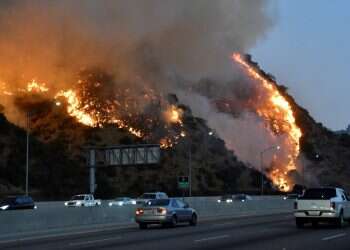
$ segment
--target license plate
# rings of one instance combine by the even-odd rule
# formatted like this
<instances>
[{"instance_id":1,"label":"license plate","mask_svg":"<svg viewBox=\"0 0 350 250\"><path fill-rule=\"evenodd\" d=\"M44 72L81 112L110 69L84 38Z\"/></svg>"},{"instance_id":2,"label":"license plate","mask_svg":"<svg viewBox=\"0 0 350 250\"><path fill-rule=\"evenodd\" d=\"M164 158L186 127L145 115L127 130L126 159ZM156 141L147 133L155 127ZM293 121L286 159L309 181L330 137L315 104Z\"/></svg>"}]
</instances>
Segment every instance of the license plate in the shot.
<instances>
[{"instance_id":1,"label":"license plate","mask_svg":"<svg viewBox=\"0 0 350 250\"><path fill-rule=\"evenodd\" d=\"M308 212L310 216L319 216L320 212L318 211L310 211Z\"/></svg>"}]
</instances>

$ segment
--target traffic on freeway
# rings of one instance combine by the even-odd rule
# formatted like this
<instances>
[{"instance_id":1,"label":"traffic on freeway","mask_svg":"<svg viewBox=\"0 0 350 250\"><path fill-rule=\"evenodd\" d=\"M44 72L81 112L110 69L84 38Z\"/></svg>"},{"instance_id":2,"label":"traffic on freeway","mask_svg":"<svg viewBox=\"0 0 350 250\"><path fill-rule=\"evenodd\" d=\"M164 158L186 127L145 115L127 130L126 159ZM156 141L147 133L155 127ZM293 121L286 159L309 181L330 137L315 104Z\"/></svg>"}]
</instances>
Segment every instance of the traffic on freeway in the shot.
<instances>
[{"instance_id":1,"label":"traffic on freeway","mask_svg":"<svg viewBox=\"0 0 350 250\"><path fill-rule=\"evenodd\" d=\"M251 250L261 249L272 250L299 250L310 249L321 250L338 249L349 250L350 227L339 229L330 226L322 225L317 231L310 227L302 229L297 229L294 224L293 215L284 213L270 216L259 216L205 220L200 221L197 227L191 227L184 225L180 225L175 228L171 228L153 227L148 230L140 230L133 225L121 227L107 227L96 230L86 230L41 236L39 235L25 238L21 238L11 241L0 241L0 249L6 249L98 249L209 249L228 249Z\"/></svg>"}]
</instances>

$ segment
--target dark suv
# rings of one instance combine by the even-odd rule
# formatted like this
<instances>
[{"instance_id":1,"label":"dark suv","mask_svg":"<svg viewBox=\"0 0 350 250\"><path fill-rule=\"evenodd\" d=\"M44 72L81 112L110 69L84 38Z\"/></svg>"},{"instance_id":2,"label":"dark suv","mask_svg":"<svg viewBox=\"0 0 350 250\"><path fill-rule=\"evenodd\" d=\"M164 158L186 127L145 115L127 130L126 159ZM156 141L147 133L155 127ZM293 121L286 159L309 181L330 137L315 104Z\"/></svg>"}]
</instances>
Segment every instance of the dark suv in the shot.
<instances>
[{"instance_id":1,"label":"dark suv","mask_svg":"<svg viewBox=\"0 0 350 250\"><path fill-rule=\"evenodd\" d=\"M0 211L6 210L10 210L29 209L36 209L35 203L34 203L33 199L29 196L10 196L12 197L8 197L1 201L0 206Z\"/></svg>"}]
</instances>

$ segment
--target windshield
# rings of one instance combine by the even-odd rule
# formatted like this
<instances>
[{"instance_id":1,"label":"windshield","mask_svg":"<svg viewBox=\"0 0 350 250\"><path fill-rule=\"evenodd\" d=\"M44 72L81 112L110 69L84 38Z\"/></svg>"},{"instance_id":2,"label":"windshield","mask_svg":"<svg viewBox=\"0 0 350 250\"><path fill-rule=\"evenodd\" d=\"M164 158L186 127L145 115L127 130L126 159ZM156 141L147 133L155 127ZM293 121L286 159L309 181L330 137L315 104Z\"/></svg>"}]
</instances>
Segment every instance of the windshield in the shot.
<instances>
[{"instance_id":1,"label":"windshield","mask_svg":"<svg viewBox=\"0 0 350 250\"><path fill-rule=\"evenodd\" d=\"M168 206L170 201L169 199L158 199L156 200L151 200L146 203L145 206Z\"/></svg>"},{"instance_id":2,"label":"windshield","mask_svg":"<svg viewBox=\"0 0 350 250\"><path fill-rule=\"evenodd\" d=\"M84 200L84 197L86 196L80 195L76 195L72 197L71 200Z\"/></svg>"},{"instance_id":3,"label":"windshield","mask_svg":"<svg viewBox=\"0 0 350 250\"><path fill-rule=\"evenodd\" d=\"M232 199L232 196L230 195L225 195L220 198L223 200Z\"/></svg>"},{"instance_id":4,"label":"windshield","mask_svg":"<svg viewBox=\"0 0 350 250\"><path fill-rule=\"evenodd\" d=\"M116 198L115 201L120 202L125 201L123 200L127 200L124 198Z\"/></svg>"},{"instance_id":5,"label":"windshield","mask_svg":"<svg viewBox=\"0 0 350 250\"><path fill-rule=\"evenodd\" d=\"M6 199L2 200L0 204L2 205L11 204L15 203L16 198L14 197L10 197L8 198L4 198Z\"/></svg>"},{"instance_id":6,"label":"windshield","mask_svg":"<svg viewBox=\"0 0 350 250\"><path fill-rule=\"evenodd\" d=\"M331 198L336 197L336 190L333 188L315 188L313 189L309 189L305 191L305 194L299 199L316 199L327 200Z\"/></svg>"},{"instance_id":7,"label":"windshield","mask_svg":"<svg viewBox=\"0 0 350 250\"><path fill-rule=\"evenodd\" d=\"M146 194L148 193L144 194L138 198L142 199L156 199L156 195L154 194Z\"/></svg>"},{"instance_id":8,"label":"windshield","mask_svg":"<svg viewBox=\"0 0 350 250\"><path fill-rule=\"evenodd\" d=\"M246 198L246 196L244 195L237 195L236 194L235 199L240 200L245 200Z\"/></svg>"}]
</instances>

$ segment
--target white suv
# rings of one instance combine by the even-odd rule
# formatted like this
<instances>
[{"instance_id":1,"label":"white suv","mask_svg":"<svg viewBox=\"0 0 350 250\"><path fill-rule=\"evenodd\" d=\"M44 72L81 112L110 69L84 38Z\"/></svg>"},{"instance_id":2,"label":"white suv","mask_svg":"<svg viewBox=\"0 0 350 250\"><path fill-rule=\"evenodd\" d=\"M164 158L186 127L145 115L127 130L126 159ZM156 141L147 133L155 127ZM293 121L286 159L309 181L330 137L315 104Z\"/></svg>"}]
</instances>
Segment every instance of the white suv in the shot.
<instances>
[{"instance_id":1,"label":"white suv","mask_svg":"<svg viewBox=\"0 0 350 250\"><path fill-rule=\"evenodd\" d=\"M332 222L341 227L344 223L344 221L350 219L350 202L343 189L337 188L311 188L306 190L302 197L300 197L295 201L294 206L295 211L294 212L296 222L296 226L299 228L304 226L305 223L309 223L311 222L313 226L317 226L319 222Z\"/></svg>"},{"instance_id":2,"label":"white suv","mask_svg":"<svg viewBox=\"0 0 350 250\"><path fill-rule=\"evenodd\" d=\"M139 197L138 197L136 201L137 205L142 205L146 203L147 201L155 199L167 199L168 197L168 195L166 193L162 192L154 192L152 193L145 193Z\"/></svg>"}]
</instances>

